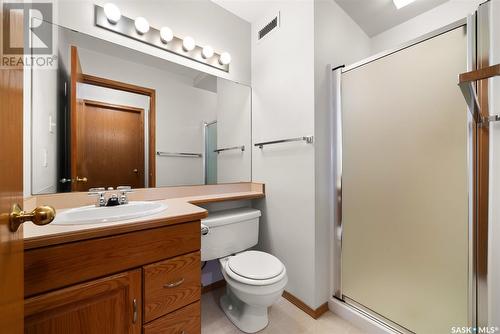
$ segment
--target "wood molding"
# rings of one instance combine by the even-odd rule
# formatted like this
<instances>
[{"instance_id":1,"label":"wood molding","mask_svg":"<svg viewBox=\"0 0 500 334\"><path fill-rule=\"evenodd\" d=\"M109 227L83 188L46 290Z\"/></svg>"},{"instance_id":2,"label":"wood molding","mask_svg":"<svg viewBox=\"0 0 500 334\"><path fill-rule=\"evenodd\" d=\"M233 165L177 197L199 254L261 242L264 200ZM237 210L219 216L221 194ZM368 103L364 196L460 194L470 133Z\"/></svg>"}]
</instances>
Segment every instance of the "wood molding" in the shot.
<instances>
[{"instance_id":1,"label":"wood molding","mask_svg":"<svg viewBox=\"0 0 500 334\"><path fill-rule=\"evenodd\" d=\"M310 316L315 319L317 319L322 315L328 311L328 303L325 303L315 309L313 309L306 304L298 298L286 291L283 292L283 297Z\"/></svg>"},{"instance_id":2,"label":"wood molding","mask_svg":"<svg viewBox=\"0 0 500 334\"><path fill-rule=\"evenodd\" d=\"M202 294L204 294L220 288L222 288L226 286L226 282L223 278L222 280L217 281L205 286L202 286L201 291Z\"/></svg>"},{"instance_id":3,"label":"wood molding","mask_svg":"<svg viewBox=\"0 0 500 334\"><path fill-rule=\"evenodd\" d=\"M135 85L109 79L86 74L82 73L80 82L96 86L125 91L128 92L148 96L149 98L149 154L148 152L149 160L148 167L149 171L148 184L149 187L156 187L156 93L155 89Z\"/></svg>"}]
</instances>

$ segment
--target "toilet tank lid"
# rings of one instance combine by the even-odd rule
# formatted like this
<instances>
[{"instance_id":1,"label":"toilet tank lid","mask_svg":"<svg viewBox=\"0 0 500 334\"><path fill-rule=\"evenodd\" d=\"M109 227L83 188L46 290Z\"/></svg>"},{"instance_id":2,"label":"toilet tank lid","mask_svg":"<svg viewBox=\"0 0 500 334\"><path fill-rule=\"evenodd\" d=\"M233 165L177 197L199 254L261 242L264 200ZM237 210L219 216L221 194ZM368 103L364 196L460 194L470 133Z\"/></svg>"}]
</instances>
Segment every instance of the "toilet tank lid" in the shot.
<instances>
[{"instance_id":1,"label":"toilet tank lid","mask_svg":"<svg viewBox=\"0 0 500 334\"><path fill-rule=\"evenodd\" d=\"M209 227L212 227L225 225L244 221L257 218L261 216L261 211L256 209L250 208L236 208L238 209L224 210L209 213L209 216L206 218L201 220L201 223Z\"/></svg>"}]
</instances>

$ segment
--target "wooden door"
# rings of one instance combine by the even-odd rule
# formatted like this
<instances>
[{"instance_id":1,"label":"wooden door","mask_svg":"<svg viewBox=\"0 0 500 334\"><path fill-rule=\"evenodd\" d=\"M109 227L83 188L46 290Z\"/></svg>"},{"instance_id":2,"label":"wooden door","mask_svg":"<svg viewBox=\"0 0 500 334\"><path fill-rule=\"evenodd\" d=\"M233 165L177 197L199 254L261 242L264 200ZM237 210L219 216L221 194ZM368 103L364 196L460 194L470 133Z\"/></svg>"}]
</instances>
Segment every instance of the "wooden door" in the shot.
<instances>
[{"instance_id":1,"label":"wooden door","mask_svg":"<svg viewBox=\"0 0 500 334\"><path fill-rule=\"evenodd\" d=\"M62 334L139 334L141 330L142 319L141 282L141 269L115 275L37 296L26 300L25 307L25 334L33 333Z\"/></svg>"},{"instance_id":2,"label":"wooden door","mask_svg":"<svg viewBox=\"0 0 500 334\"><path fill-rule=\"evenodd\" d=\"M76 174L74 178L86 178L87 182L74 182L77 191L85 191L93 187L116 187L122 185L128 185L134 188L141 188L145 187L144 164L144 109L104 103L100 102L85 100L82 107L78 109L76 129Z\"/></svg>"},{"instance_id":3,"label":"wooden door","mask_svg":"<svg viewBox=\"0 0 500 334\"><path fill-rule=\"evenodd\" d=\"M1 154L0 161L0 333L19 334L23 332L23 234L21 226L17 232L10 232L8 225L10 212L13 204L17 203L22 206L23 196L23 115L23 71L22 67L18 69L10 69L0 68L0 124L2 128L0 132L0 150ZM15 22L11 22L11 27L15 24L21 27L15 32L19 32L19 37L22 41L22 17L10 16L15 18Z\"/></svg>"}]
</instances>

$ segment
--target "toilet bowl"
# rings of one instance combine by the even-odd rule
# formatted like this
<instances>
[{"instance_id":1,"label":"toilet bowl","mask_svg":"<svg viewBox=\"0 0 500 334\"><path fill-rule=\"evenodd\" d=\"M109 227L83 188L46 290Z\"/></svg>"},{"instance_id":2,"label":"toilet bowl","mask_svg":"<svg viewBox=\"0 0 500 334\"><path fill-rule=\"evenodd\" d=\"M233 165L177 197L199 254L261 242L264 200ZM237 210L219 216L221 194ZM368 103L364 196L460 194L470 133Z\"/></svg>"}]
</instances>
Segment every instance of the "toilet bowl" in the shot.
<instances>
[{"instance_id":1,"label":"toilet bowl","mask_svg":"<svg viewBox=\"0 0 500 334\"><path fill-rule=\"evenodd\" d=\"M226 282L226 293L220 298L220 306L232 323L242 331L248 333L254 333L263 329L269 324L268 308L280 298L288 281L285 267L279 259L272 255L264 252L249 249L258 243L258 231L260 211L248 207L211 213L207 219L202 220L202 236L201 255L202 261L218 259L221 267L221 271Z\"/></svg>"},{"instance_id":2,"label":"toilet bowl","mask_svg":"<svg viewBox=\"0 0 500 334\"><path fill-rule=\"evenodd\" d=\"M220 258L221 270L227 284L226 293L220 300L221 307L230 320L242 331L248 333L254 333L263 329L268 325L268 308L280 298L283 292L288 280L285 267L277 258L267 253L256 251L246 251L233 256L221 259Z\"/></svg>"}]
</instances>

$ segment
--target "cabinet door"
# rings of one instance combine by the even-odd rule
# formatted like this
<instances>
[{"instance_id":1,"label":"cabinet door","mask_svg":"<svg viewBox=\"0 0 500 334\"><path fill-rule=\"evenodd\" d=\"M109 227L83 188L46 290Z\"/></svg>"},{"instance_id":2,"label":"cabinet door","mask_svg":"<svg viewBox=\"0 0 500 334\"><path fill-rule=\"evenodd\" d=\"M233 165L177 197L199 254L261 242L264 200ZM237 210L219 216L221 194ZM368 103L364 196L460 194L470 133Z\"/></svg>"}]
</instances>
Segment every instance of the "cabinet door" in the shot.
<instances>
[{"instance_id":1,"label":"cabinet door","mask_svg":"<svg viewBox=\"0 0 500 334\"><path fill-rule=\"evenodd\" d=\"M137 334L141 333L141 269L126 272L51 292L27 299L25 303L25 333L48 334L122 334L126 333Z\"/></svg>"}]
</instances>

